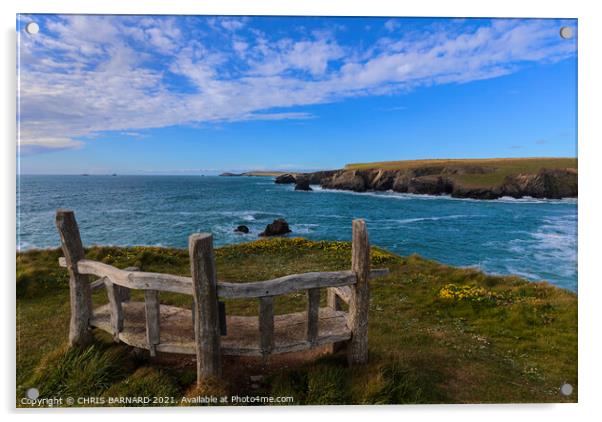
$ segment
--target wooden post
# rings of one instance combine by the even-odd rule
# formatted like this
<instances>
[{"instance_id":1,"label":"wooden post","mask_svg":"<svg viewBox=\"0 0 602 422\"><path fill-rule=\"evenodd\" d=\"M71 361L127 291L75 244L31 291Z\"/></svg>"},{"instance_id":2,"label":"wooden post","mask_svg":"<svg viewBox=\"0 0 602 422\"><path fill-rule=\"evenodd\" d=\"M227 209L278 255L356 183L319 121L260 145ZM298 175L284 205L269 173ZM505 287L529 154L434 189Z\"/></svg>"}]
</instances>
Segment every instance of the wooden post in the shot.
<instances>
[{"instance_id":1,"label":"wooden post","mask_svg":"<svg viewBox=\"0 0 602 422\"><path fill-rule=\"evenodd\" d=\"M265 358L272 352L274 345L274 324L273 301L273 296L260 297L259 318L260 344L263 357Z\"/></svg>"},{"instance_id":2,"label":"wooden post","mask_svg":"<svg viewBox=\"0 0 602 422\"><path fill-rule=\"evenodd\" d=\"M343 302L340 297L336 293L334 288L327 288L327 307L334 311L341 311L343 308ZM330 353L336 353L340 350L343 349L347 342L335 342L329 347Z\"/></svg>"},{"instance_id":3,"label":"wooden post","mask_svg":"<svg viewBox=\"0 0 602 422\"><path fill-rule=\"evenodd\" d=\"M307 292L308 297L307 314L307 339L309 343L313 346L316 341L318 336L319 312L320 288L315 288L313 289L308 289Z\"/></svg>"},{"instance_id":4,"label":"wooden post","mask_svg":"<svg viewBox=\"0 0 602 422\"><path fill-rule=\"evenodd\" d=\"M194 328L197 360L197 385L201 383L204 378L211 376L221 376L221 363L220 330L219 325L216 271L212 235L207 233L194 234L189 237L189 248L192 282L193 280L193 294L195 306Z\"/></svg>"},{"instance_id":5,"label":"wooden post","mask_svg":"<svg viewBox=\"0 0 602 422\"><path fill-rule=\"evenodd\" d=\"M192 319L193 330L194 330L196 317L196 311L197 307L193 296L191 303L191 307Z\"/></svg>"},{"instance_id":6,"label":"wooden post","mask_svg":"<svg viewBox=\"0 0 602 422\"><path fill-rule=\"evenodd\" d=\"M336 293L334 288L328 288L327 291L327 306L331 309L335 311L339 311L342 310L342 302L340 298Z\"/></svg>"},{"instance_id":7,"label":"wooden post","mask_svg":"<svg viewBox=\"0 0 602 422\"><path fill-rule=\"evenodd\" d=\"M156 345L160 343L160 305L158 291L154 290L144 290L145 302L146 329L148 345L149 345L150 356L152 357L156 356Z\"/></svg>"},{"instance_id":8,"label":"wooden post","mask_svg":"<svg viewBox=\"0 0 602 422\"><path fill-rule=\"evenodd\" d=\"M352 241L352 269L355 273L357 278L357 283L351 286L351 296L349 304L349 326L352 332L352 337L349 344L348 351L348 361L350 365L366 363L368 360L368 317L370 293L369 288L370 256L370 249L366 227L364 220L353 220Z\"/></svg>"},{"instance_id":9,"label":"wooden post","mask_svg":"<svg viewBox=\"0 0 602 422\"><path fill-rule=\"evenodd\" d=\"M123 329L123 314L121 292L118 285L113 284L108 278L105 282L105 286L109 302L111 323L113 338L115 342L119 342L119 334Z\"/></svg>"},{"instance_id":10,"label":"wooden post","mask_svg":"<svg viewBox=\"0 0 602 422\"><path fill-rule=\"evenodd\" d=\"M65 259L70 278L69 284L70 288L70 304L71 312L69 334L69 346L84 346L90 343L92 339L89 323L92 311L91 291L87 276L80 274L77 267L78 261L84 258L84 251L77 223L73 211L63 210L57 210L55 223L60 235L61 245Z\"/></svg>"}]
</instances>

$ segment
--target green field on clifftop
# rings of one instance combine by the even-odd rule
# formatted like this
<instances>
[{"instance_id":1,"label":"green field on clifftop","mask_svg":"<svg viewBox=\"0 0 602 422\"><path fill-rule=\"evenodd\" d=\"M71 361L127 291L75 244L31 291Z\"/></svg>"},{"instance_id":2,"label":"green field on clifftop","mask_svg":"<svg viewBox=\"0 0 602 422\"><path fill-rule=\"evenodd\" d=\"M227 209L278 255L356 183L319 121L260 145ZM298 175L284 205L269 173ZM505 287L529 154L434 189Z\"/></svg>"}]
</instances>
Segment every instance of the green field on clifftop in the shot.
<instances>
[{"instance_id":1,"label":"green field on clifftop","mask_svg":"<svg viewBox=\"0 0 602 422\"><path fill-rule=\"evenodd\" d=\"M273 366L232 359L224 365L225 379L195 388L195 358L165 354L153 359L121 344L114 344L106 333L97 332L95 346L85 350L66 350L69 315L68 273L57 265L61 250L36 250L17 254L17 405L29 387L39 388L42 397L80 395L105 397L132 396L258 395L293 396L295 404L478 403L542 402L577 401L577 295L545 283L532 283L518 277L489 276L474 269L449 267L417 256L402 257L374 247L371 256L373 267L388 267L391 275L372 280L369 325L369 361L367 365L348 368L344 353ZM216 248L218 278L223 281L244 282L268 279L292 273L349 269L352 246L347 242L311 241L300 238L274 238ZM189 275L188 250L153 247L94 247L86 250L86 257L122 268L134 265L145 271ZM306 294L301 291L276 299L275 314L306 309ZM228 314L257 315L257 300L226 301ZM190 296L161 293L161 303L190 307ZM571 396L565 397L558 390L563 383L569 383L576 388ZM93 294L95 306L107 301L105 291ZM141 292L133 292L133 299L142 300ZM251 381L251 375L262 375L261 381Z\"/></svg>"},{"instance_id":2,"label":"green field on clifftop","mask_svg":"<svg viewBox=\"0 0 602 422\"><path fill-rule=\"evenodd\" d=\"M577 169L577 158L491 158L489 159L436 159L391 161L347 164L344 168L349 170L358 169L373 169L402 170L429 167L438 167L442 169L446 167L481 167L493 170L482 174L458 174L450 176L453 180L467 187L492 187L501 185L506 176L524 173L533 175L543 168L550 169L563 169L568 168Z\"/></svg>"}]
</instances>

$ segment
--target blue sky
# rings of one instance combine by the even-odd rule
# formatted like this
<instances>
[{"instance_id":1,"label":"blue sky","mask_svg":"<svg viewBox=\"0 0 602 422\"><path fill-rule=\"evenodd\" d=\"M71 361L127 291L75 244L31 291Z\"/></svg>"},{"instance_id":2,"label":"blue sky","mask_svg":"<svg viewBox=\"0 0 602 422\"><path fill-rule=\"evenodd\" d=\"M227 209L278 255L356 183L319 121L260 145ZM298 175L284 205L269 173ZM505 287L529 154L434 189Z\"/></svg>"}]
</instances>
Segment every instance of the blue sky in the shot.
<instances>
[{"instance_id":1,"label":"blue sky","mask_svg":"<svg viewBox=\"0 0 602 422\"><path fill-rule=\"evenodd\" d=\"M404 159L545 156L576 156L576 85L577 39L563 40L559 35L560 26L577 27L576 20L272 17L20 15L16 23L19 34L19 156L21 173L55 174L88 173L175 174L202 174L259 169L304 170L338 168L347 163ZM29 35L22 28L32 20L40 24L40 33Z\"/></svg>"}]
</instances>

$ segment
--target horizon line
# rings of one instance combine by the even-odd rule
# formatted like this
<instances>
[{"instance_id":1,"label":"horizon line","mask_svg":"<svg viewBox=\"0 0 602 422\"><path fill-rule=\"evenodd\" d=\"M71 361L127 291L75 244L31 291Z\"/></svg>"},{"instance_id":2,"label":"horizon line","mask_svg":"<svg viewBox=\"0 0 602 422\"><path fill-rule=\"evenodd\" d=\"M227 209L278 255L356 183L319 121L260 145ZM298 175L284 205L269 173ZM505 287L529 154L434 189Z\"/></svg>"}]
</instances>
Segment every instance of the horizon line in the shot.
<instances>
[{"instance_id":1,"label":"horizon line","mask_svg":"<svg viewBox=\"0 0 602 422\"><path fill-rule=\"evenodd\" d=\"M100 173L88 172L60 173L17 173L16 176L218 176L224 173L229 173L240 174L257 172L258 173L306 173L331 170L344 170L349 166L364 164L379 164L399 162L434 161L474 161L513 160L559 159L573 159L578 160L578 156L535 156L533 157L499 157L477 158L420 158L400 160L394 160L347 163L341 167L335 168L327 168L289 169L248 169L244 170L236 169L214 169L210 170L204 169L192 170L187 172L169 171L165 172L157 171L141 171L137 173L128 172L120 173L116 171L109 171Z\"/></svg>"}]
</instances>

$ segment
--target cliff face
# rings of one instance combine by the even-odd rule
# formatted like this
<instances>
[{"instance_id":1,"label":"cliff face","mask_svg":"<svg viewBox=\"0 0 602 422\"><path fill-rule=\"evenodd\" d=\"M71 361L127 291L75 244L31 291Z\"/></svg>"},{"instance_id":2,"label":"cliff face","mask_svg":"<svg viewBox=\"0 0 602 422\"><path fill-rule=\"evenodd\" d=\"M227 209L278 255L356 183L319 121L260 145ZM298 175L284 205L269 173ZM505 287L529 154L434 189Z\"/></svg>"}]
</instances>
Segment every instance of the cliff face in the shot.
<instances>
[{"instance_id":1,"label":"cliff face","mask_svg":"<svg viewBox=\"0 0 602 422\"><path fill-rule=\"evenodd\" d=\"M422 167L404 170L386 170L380 169L324 171L304 174L291 174L281 178L277 183L294 183L296 179L302 177L309 180L310 184L320 184L323 188L347 190L358 192L391 190L396 192L405 193L440 195L449 195L460 198L491 199L507 196L518 198L526 196L555 199L570 197L577 197L578 192L577 183L577 171L573 169L542 169L536 174L519 174L507 176L500 185L491 187L472 187L456 180L456 176L485 174L496 170L492 168L475 166L465 166L463 167Z\"/></svg>"}]
</instances>

